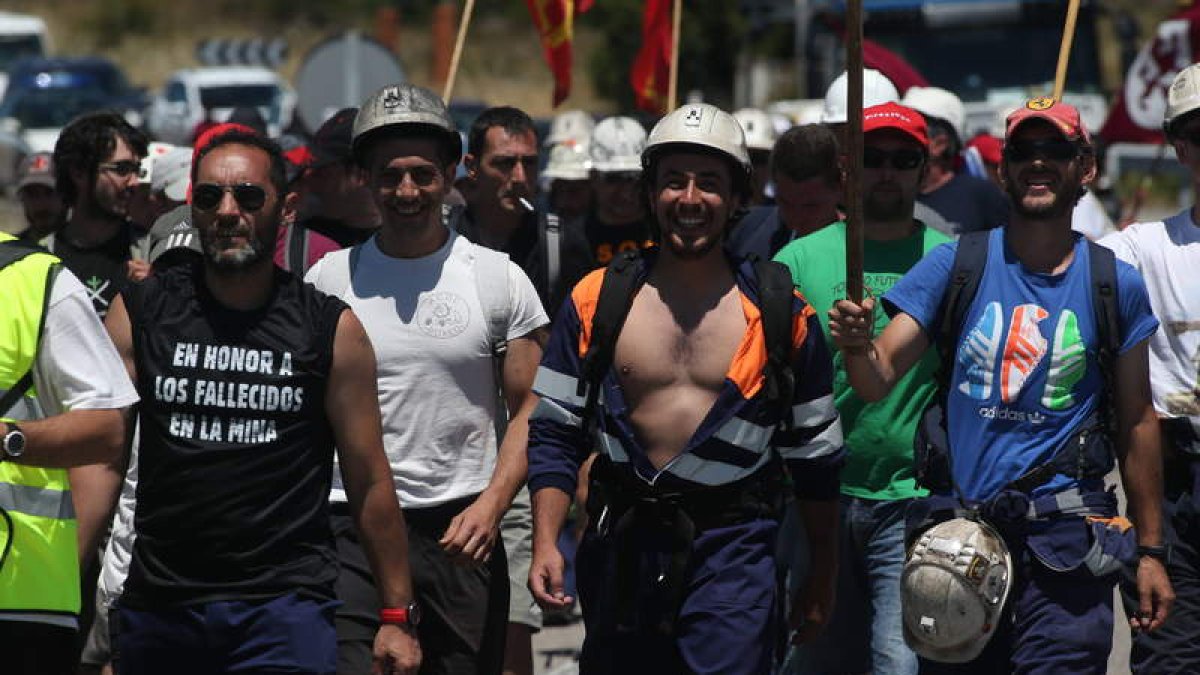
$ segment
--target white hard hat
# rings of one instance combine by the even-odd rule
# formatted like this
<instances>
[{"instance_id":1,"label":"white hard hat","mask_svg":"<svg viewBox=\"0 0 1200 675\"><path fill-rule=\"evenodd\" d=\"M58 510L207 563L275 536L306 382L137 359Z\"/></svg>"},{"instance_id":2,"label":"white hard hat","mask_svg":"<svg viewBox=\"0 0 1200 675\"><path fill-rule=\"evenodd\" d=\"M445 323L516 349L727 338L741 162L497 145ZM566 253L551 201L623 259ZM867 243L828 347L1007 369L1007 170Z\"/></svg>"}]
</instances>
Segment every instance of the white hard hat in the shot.
<instances>
[{"instance_id":1,"label":"white hard hat","mask_svg":"<svg viewBox=\"0 0 1200 675\"><path fill-rule=\"evenodd\" d=\"M863 109L889 102L899 102L900 95L894 84L878 70L863 69ZM844 72L833 81L826 92L820 122L827 124L847 123L848 73Z\"/></svg>"},{"instance_id":2,"label":"white hard hat","mask_svg":"<svg viewBox=\"0 0 1200 675\"><path fill-rule=\"evenodd\" d=\"M586 142L579 142L567 141L554 145L551 149L547 165L540 175L547 180L583 180L589 178L590 162Z\"/></svg>"},{"instance_id":3,"label":"white hard hat","mask_svg":"<svg viewBox=\"0 0 1200 675\"><path fill-rule=\"evenodd\" d=\"M906 643L919 655L930 660L947 663L963 663L972 660L980 654L998 627L1005 602L1013 582L1012 558L1001 536L988 523L962 518L957 518L936 525L922 534L908 555L901 577L903 632Z\"/></svg>"},{"instance_id":4,"label":"white hard hat","mask_svg":"<svg viewBox=\"0 0 1200 675\"><path fill-rule=\"evenodd\" d=\"M670 113L657 123L651 132L642 157L643 170L647 170L660 152L668 146L698 146L716 151L730 158L743 173L743 177L748 179L752 170L744 133L742 127L732 115L710 104L692 103L683 106Z\"/></svg>"},{"instance_id":5,"label":"white hard hat","mask_svg":"<svg viewBox=\"0 0 1200 675\"><path fill-rule=\"evenodd\" d=\"M641 158L642 152L646 145L647 134L641 124L633 118L621 116L614 116L603 120L594 127L588 147L592 170L599 172L638 172L642 170Z\"/></svg>"},{"instance_id":6,"label":"white hard hat","mask_svg":"<svg viewBox=\"0 0 1200 675\"><path fill-rule=\"evenodd\" d=\"M948 90L936 87L928 87L912 86L906 92L901 103L927 116L941 119L950 124L960 140L965 140L965 123L966 117L965 108L960 98Z\"/></svg>"},{"instance_id":7,"label":"white hard hat","mask_svg":"<svg viewBox=\"0 0 1200 675\"><path fill-rule=\"evenodd\" d=\"M155 158L165 155L174 150L176 146L166 143L155 141L147 144L147 155L140 160L139 177L139 183L146 184L151 184L154 171L154 162Z\"/></svg>"},{"instance_id":8,"label":"white hard hat","mask_svg":"<svg viewBox=\"0 0 1200 675\"><path fill-rule=\"evenodd\" d=\"M1196 110L1200 109L1200 64L1193 64L1181 70L1177 75L1168 90L1166 110L1164 120L1164 128L1169 134L1172 124L1183 116Z\"/></svg>"},{"instance_id":9,"label":"white hard hat","mask_svg":"<svg viewBox=\"0 0 1200 675\"><path fill-rule=\"evenodd\" d=\"M546 148L568 141L573 141L577 143L583 143L587 141L595 126L595 121L589 113L581 110L572 110L563 112L555 116L552 120L549 132L543 144Z\"/></svg>"},{"instance_id":10,"label":"white hard hat","mask_svg":"<svg viewBox=\"0 0 1200 675\"><path fill-rule=\"evenodd\" d=\"M734 112L733 116L742 127L745 137L746 146L752 150L770 151L773 147L777 136L774 123L770 115L761 110L753 108L743 108Z\"/></svg>"},{"instance_id":11,"label":"white hard hat","mask_svg":"<svg viewBox=\"0 0 1200 675\"><path fill-rule=\"evenodd\" d=\"M385 127L407 125L421 125L429 128L431 134L440 138L451 151L455 162L461 157L461 140L456 127L441 97L432 91L412 84L404 83L386 86L373 93L362 105L355 116L352 132L352 148L355 155L360 156L363 139L372 132Z\"/></svg>"}]
</instances>

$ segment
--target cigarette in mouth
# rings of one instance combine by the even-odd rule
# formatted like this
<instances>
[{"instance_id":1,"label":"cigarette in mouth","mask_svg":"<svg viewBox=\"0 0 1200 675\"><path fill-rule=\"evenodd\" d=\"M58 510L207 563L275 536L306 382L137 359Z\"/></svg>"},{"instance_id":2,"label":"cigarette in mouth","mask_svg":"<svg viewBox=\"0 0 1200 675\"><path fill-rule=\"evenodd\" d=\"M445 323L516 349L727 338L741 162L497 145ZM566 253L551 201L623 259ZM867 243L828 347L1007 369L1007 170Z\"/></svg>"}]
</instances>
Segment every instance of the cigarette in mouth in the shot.
<instances>
[{"instance_id":1,"label":"cigarette in mouth","mask_svg":"<svg viewBox=\"0 0 1200 675\"><path fill-rule=\"evenodd\" d=\"M534 211L534 208L530 201L523 197L519 197L518 200L524 209L530 212Z\"/></svg>"}]
</instances>

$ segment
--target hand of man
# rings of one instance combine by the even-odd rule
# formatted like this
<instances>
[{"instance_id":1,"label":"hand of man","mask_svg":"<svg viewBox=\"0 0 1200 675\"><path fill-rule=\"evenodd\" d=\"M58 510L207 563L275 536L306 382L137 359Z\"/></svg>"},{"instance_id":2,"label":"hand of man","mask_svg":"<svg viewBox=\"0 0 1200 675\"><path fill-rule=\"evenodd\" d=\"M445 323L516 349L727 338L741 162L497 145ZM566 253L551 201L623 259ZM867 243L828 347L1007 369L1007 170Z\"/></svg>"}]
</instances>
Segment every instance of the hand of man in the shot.
<instances>
[{"instance_id":1,"label":"hand of man","mask_svg":"<svg viewBox=\"0 0 1200 675\"><path fill-rule=\"evenodd\" d=\"M528 585L535 600L543 609L550 610L568 608L575 599L563 592L565 561L556 545L537 546L536 541L532 554Z\"/></svg>"},{"instance_id":2,"label":"hand of man","mask_svg":"<svg viewBox=\"0 0 1200 675\"><path fill-rule=\"evenodd\" d=\"M865 352L870 349L873 336L875 302L874 298L866 298L860 306L849 300L839 300L828 313L830 333L833 341L838 348L845 352Z\"/></svg>"},{"instance_id":3,"label":"hand of man","mask_svg":"<svg viewBox=\"0 0 1200 675\"><path fill-rule=\"evenodd\" d=\"M479 565L487 562L499 536L499 523L505 509L489 498L486 491L452 520L439 542L445 552L459 564Z\"/></svg>"},{"instance_id":4,"label":"hand of man","mask_svg":"<svg viewBox=\"0 0 1200 675\"><path fill-rule=\"evenodd\" d=\"M1136 631L1153 631L1162 626L1169 614L1175 595L1162 561L1150 556L1143 556L1139 559L1136 576L1139 599L1139 610L1137 615L1130 617L1131 628Z\"/></svg>"},{"instance_id":5,"label":"hand of man","mask_svg":"<svg viewBox=\"0 0 1200 675\"><path fill-rule=\"evenodd\" d=\"M836 573L825 573L813 570L803 586L794 594L789 615L789 627L791 631L791 643L795 645L810 642L820 634L831 617L835 600Z\"/></svg>"},{"instance_id":6,"label":"hand of man","mask_svg":"<svg viewBox=\"0 0 1200 675\"><path fill-rule=\"evenodd\" d=\"M423 656L414 629L401 627L393 624L383 624L376 635L373 650L372 675L417 675Z\"/></svg>"},{"instance_id":7,"label":"hand of man","mask_svg":"<svg viewBox=\"0 0 1200 675\"><path fill-rule=\"evenodd\" d=\"M128 280L136 282L140 282L150 276L151 270L151 265L148 261L137 259L132 259L127 261L126 272Z\"/></svg>"}]
</instances>

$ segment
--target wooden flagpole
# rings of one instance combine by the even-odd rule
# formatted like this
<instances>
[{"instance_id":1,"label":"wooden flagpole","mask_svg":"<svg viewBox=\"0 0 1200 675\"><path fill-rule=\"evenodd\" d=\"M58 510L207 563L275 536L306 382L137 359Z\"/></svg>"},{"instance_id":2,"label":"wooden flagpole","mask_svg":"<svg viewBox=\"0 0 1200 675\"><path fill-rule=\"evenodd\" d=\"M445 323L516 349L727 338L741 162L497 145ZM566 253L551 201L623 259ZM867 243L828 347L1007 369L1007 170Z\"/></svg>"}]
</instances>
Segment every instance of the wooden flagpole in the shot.
<instances>
[{"instance_id":1,"label":"wooden flagpole","mask_svg":"<svg viewBox=\"0 0 1200 675\"><path fill-rule=\"evenodd\" d=\"M863 149L863 53L862 0L849 0L847 6L846 31L847 95L847 127L845 155L848 159L846 194L847 198L846 273L848 299L859 305L863 302L864 292L863 270L864 266L863 240L862 171Z\"/></svg>"},{"instance_id":2,"label":"wooden flagpole","mask_svg":"<svg viewBox=\"0 0 1200 675\"><path fill-rule=\"evenodd\" d=\"M673 111L678 106L678 61L681 26L682 0L674 0L672 18L672 34L671 51L669 67L669 79L667 112Z\"/></svg>"},{"instance_id":3,"label":"wooden flagpole","mask_svg":"<svg viewBox=\"0 0 1200 675\"><path fill-rule=\"evenodd\" d=\"M1079 0L1069 0L1067 12L1058 59L1053 94L1053 98L1057 101L1061 101L1065 85L1071 49L1079 11Z\"/></svg>"},{"instance_id":4,"label":"wooden flagpole","mask_svg":"<svg viewBox=\"0 0 1200 675\"><path fill-rule=\"evenodd\" d=\"M448 77L443 89L443 101L448 105L451 99L460 62L461 56L474 6L476 0L467 0L461 17L455 45L451 60Z\"/></svg>"}]
</instances>

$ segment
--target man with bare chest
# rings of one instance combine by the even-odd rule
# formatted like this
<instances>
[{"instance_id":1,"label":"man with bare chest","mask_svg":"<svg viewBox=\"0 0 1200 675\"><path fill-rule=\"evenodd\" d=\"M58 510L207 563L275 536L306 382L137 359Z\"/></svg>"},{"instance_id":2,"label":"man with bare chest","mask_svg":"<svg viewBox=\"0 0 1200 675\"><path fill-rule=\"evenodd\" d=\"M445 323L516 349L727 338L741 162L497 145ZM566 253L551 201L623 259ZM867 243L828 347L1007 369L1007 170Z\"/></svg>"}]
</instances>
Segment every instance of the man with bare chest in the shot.
<instances>
[{"instance_id":1,"label":"man with bare chest","mask_svg":"<svg viewBox=\"0 0 1200 675\"><path fill-rule=\"evenodd\" d=\"M790 380L769 373L763 292L754 266L729 255L721 244L750 194L750 164L742 131L731 116L707 104L690 104L665 117L652 131L642 158L649 209L660 230L658 246L584 278L558 316L533 389L542 397L531 421L529 487L534 496L534 551L529 583L537 600L549 609L573 602L562 592L563 559L553 544L575 489L577 470L594 446L600 451L591 473L588 528L577 557L580 598L588 630L580 666L587 672L768 673L773 668L781 603L773 554L783 499L783 464L787 465L814 550L813 572L792 608L791 622L801 640L815 633L830 612L836 560L836 497L843 454L841 430L831 397L832 369L815 312L789 290L782 306ZM621 277L633 282L627 316L608 325L606 302ZM608 335L616 335L611 361L598 373L592 358Z\"/></svg>"}]
</instances>

